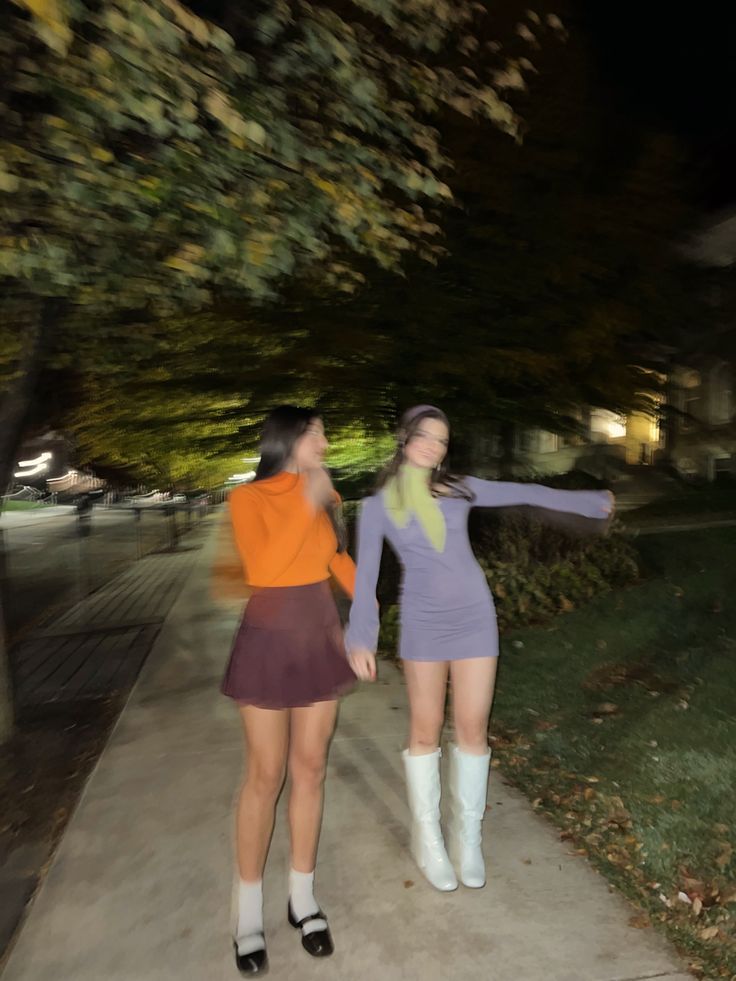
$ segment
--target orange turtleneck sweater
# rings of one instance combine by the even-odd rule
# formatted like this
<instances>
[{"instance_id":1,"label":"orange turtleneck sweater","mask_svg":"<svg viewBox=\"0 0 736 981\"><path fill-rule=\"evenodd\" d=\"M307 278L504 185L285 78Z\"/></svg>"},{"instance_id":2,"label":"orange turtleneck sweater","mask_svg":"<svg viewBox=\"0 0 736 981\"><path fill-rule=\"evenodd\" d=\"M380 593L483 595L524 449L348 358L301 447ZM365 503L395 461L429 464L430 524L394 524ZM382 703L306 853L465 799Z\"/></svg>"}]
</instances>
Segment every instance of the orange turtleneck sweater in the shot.
<instances>
[{"instance_id":1,"label":"orange turtleneck sweater","mask_svg":"<svg viewBox=\"0 0 736 981\"><path fill-rule=\"evenodd\" d=\"M349 597L354 596L355 566L348 553L338 553L335 532L325 511L315 512L304 494L304 476L283 471L273 477L238 487L230 493L229 505L235 540L245 573L246 582L253 587L276 587L306 585L326 580L332 574Z\"/></svg>"}]
</instances>

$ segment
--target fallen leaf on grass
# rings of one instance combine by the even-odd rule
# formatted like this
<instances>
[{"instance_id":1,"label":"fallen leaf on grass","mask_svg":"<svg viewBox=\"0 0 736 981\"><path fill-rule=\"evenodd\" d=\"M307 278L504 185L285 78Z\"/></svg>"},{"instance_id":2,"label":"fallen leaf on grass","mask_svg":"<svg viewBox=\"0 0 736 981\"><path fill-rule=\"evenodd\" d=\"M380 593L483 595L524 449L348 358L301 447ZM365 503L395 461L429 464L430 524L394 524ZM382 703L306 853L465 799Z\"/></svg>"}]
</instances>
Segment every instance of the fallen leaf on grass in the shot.
<instances>
[{"instance_id":1,"label":"fallen leaf on grass","mask_svg":"<svg viewBox=\"0 0 736 981\"><path fill-rule=\"evenodd\" d=\"M693 907L698 901L700 909L709 909L713 906L723 905L723 892L715 882L707 882L690 874L686 868L681 868L679 872L679 881L681 890L693 901Z\"/></svg>"},{"instance_id":2,"label":"fallen leaf on grass","mask_svg":"<svg viewBox=\"0 0 736 981\"><path fill-rule=\"evenodd\" d=\"M714 832L719 835L723 835L724 836L730 834L730 828L727 824L718 823L713 826Z\"/></svg>"},{"instance_id":3,"label":"fallen leaf on grass","mask_svg":"<svg viewBox=\"0 0 736 981\"><path fill-rule=\"evenodd\" d=\"M720 904L724 906L736 902L736 884L731 884L722 890L720 894Z\"/></svg>"},{"instance_id":4,"label":"fallen leaf on grass","mask_svg":"<svg viewBox=\"0 0 736 981\"><path fill-rule=\"evenodd\" d=\"M647 929L652 925L648 914L643 912L632 916L628 920L630 926L636 929Z\"/></svg>"},{"instance_id":5,"label":"fallen leaf on grass","mask_svg":"<svg viewBox=\"0 0 736 981\"><path fill-rule=\"evenodd\" d=\"M722 850L715 860L716 864L722 872L729 863L730 863L733 856L733 847L730 843L718 842L716 843Z\"/></svg>"},{"instance_id":6,"label":"fallen leaf on grass","mask_svg":"<svg viewBox=\"0 0 736 981\"><path fill-rule=\"evenodd\" d=\"M618 827L622 830L630 830L632 827L632 819L631 814L624 804L622 799L617 796L609 798L608 807L608 812L605 819L608 826Z\"/></svg>"},{"instance_id":7,"label":"fallen leaf on grass","mask_svg":"<svg viewBox=\"0 0 736 981\"><path fill-rule=\"evenodd\" d=\"M692 911L695 917L698 917L702 911L703 905L702 901L700 897L696 897L692 903Z\"/></svg>"},{"instance_id":8,"label":"fallen leaf on grass","mask_svg":"<svg viewBox=\"0 0 736 981\"><path fill-rule=\"evenodd\" d=\"M685 867L681 867L679 871L679 877L682 888L690 897L699 896L702 900L708 891L705 881L691 875Z\"/></svg>"},{"instance_id":9,"label":"fallen leaf on grass","mask_svg":"<svg viewBox=\"0 0 736 981\"><path fill-rule=\"evenodd\" d=\"M616 703L606 702L601 704L596 707L596 712L600 714L614 714L619 712L619 707Z\"/></svg>"},{"instance_id":10,"label":"fallen leaf on grass","mask_svg":"<svg viewBox=\"0 0 736 981\"><path fill-rule=\"evenodd\" d=\"M709 940L713 939L718 936L719 932L719 926L710 926L703 929L699 932L699 937L704 940Z\"/></svg>"}]
</instances>

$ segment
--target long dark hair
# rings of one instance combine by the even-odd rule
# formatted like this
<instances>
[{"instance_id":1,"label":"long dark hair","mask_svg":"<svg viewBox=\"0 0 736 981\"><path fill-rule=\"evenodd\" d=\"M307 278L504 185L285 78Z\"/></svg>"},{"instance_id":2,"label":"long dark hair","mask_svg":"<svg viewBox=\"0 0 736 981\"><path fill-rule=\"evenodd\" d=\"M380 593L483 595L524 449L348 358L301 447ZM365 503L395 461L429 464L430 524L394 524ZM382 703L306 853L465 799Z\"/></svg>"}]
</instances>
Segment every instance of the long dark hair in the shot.
<instances>
[{"instance_id":1,"label":"long dark hair","mask_svg":"<svg viewBox=\"0 0 736 981\"><path fill-rule=\"evenodd\" d=\"M260 443L260 458L256 471L254 482L275 476L286 468L294 454L296 443L306 432L310 424L321 417L317 409L288 405L282 405L273 410L266 419L263 426ZM334 529L337 540L339 553L347 549L347 535L341 506L336 502L325 507L326 512Z\"/></svg>"},{"instance_id":2,"label":"long dark hair","mask_svg":"<svg viewBox=\"0 0 736 981\"><path fill-rule=\"evenodd\" d=\"M376 490L383 488L398 472L405 459L405 447L416 434L425 419L434 419L443 423L450 432L449 420L443 411L433 406L427 406L408 410L402 416L397 433L397 446L393 456L379 474L376 483ZM465 485L463 477L451 473L448 468L448 459L446 455L441 464L430 473L430 490L436 495L445 491L443 495L473 501L476 495Z\"/></svg>"}]
</instances>

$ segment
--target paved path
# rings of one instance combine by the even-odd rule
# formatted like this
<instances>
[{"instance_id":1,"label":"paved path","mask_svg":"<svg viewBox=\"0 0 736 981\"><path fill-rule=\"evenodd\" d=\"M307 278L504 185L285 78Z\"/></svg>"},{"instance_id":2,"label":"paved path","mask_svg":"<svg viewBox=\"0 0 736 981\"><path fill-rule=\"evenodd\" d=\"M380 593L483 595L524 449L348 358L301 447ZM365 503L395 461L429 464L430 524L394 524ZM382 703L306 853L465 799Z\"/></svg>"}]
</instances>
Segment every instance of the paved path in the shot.
<instances>
[{"instance_id":1,"label":"paved path","mask_svg":"<svg viewBox=\"0 0 736 981\"><path fill-rule=\"evenodd\" d=\"M101 697L114 691L127 690L135 679L195 560L198 535L195 531L177 553L151 556L143 559L114 580L81 601L57 618L43 621L13 649L11 657L17 700L21 707L49 702L66 702Z\"/></svg>"},{"instance_id":2,"label":"paved path","mask_svg":"<svg viewBox=\"0 0 736 981\"><path fill-rule=\"evenodd\" d=\"M330 759L325 819L318 873L318 895L330 917L338 947L329 962L310 961L285 919L288 856L283 800L266 875L266 918L272 978L287 981L443 981L457 977L466 981L688 981L682 963L660 936L628 926L632 911L582 859L571 854L552 828L493 771L484 833L491 878L485 890L438 894L421 879L407 852L407 814L400 759L406 724L405 695L400 672L383 663L380 682L345 699ZM236 978L229 941L232 870L232 804L242 765L238 718L218 688L238 612L212 603L208 552L203 552L170 613L128 705L73 818L1 981L213 981Z\"/></svg>"},{"instance_id":3,"label":"paved path","mask_svg":"<svg viewBox=\"0 0 736 981\"><path fill-rule=\"evenodd\" d=\"M37 627L43 615L70 608L82 597L119 577L143 556L170 545L172 528L170 521L162 511L151 507L142 511L138 521L132 509L96 507L82 527L74 509L57 507L36 511L10 512L0 517L0 546L4 553L4 562L0 561L0 576L4 576L5 621L13 644ZM176 519L181 533L197 523L189 522L186 515L180 514Z\"/></svg>"}]
</instances>

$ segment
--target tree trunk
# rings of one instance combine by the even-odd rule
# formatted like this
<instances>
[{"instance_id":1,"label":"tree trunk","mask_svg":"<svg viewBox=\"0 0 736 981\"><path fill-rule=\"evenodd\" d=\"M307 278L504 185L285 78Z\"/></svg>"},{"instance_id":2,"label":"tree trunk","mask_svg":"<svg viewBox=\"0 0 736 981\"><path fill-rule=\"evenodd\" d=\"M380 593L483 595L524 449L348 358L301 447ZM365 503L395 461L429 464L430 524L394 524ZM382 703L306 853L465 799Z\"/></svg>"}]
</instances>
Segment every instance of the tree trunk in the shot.
<instances>
[{"instance_id":1,"label":"tree trunk","mask_svg":"<svg viewBox=\"0 0 736 981\"><path fill-rule=\"evenodd\" d=\"M26 333L25 343L14 375L0 401L0 493L5 495L10 483L18 449L20 445L25 424L28 417L40 368L44 340L48 335L55 308L51 301L46 301L37 318ZM12 680L4 615L6 586L5 569L4 536L0 536L0 547L3 551L0 557L0 744L5 743L12 733L15 719Z\"/></svg>"}]
</instances>

